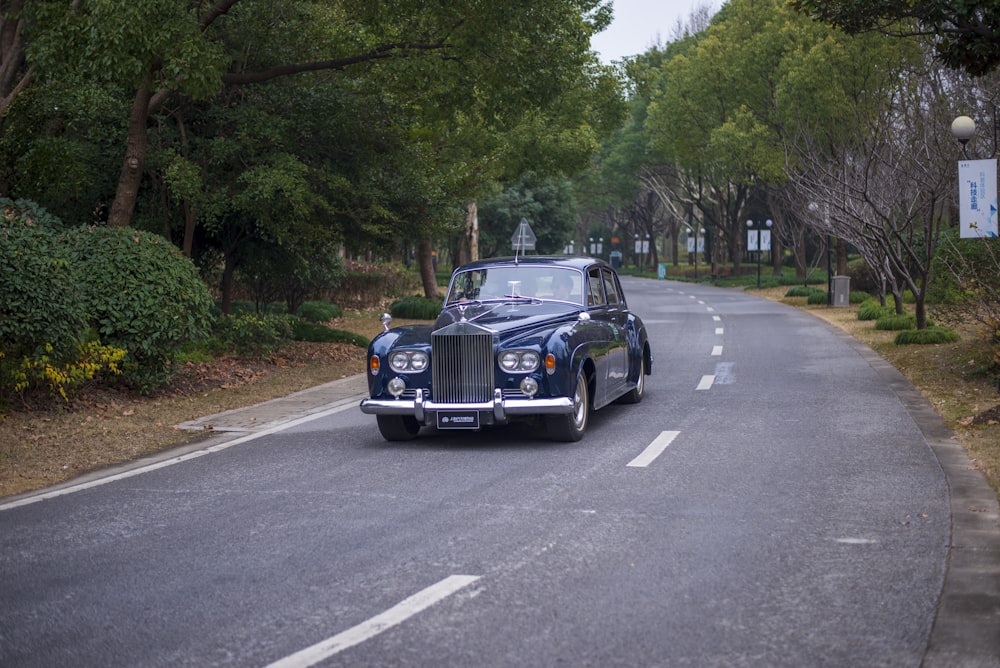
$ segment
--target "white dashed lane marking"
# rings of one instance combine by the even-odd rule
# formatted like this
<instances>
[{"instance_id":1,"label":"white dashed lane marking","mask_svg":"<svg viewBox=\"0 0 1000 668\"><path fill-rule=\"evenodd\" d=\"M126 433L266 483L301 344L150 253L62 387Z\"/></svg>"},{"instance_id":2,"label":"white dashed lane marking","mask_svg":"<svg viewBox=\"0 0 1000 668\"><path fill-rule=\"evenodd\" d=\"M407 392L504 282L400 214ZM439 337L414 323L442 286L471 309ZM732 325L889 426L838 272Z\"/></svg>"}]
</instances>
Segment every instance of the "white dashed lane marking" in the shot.
<instances>
[{"instance_id":1,"label":"white dashed lane marking","mask_svg":"<svg viewBox=\"0 0 1000 668\"><path fill-rule=\"evenodd\" d=\"M656 459L673 441L679 435L680 431L663 431L646 447L642 453L627 464L627 467L646 467Z\"/></svg>"},{"instance_id":2,"label":"white dashed lane marking","mask_svg":"<svg viewBox=\"0 0 1000 668\"><path fill-rule=\"evenodd\" d=\"M305 668L316 664L340 652L367 640L397 625L479 579L479 576L461 575L452 575L402 601L388 610L360 624L271 664L266 668Z\"/></svg>"}]
</instances>

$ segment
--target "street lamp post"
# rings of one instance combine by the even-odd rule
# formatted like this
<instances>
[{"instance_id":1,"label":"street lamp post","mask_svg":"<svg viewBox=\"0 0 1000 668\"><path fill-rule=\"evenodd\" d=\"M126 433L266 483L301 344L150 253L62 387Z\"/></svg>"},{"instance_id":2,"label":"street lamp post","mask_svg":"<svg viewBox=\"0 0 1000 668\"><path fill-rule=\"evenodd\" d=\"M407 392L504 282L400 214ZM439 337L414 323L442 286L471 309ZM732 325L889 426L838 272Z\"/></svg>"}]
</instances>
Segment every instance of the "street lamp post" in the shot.
<instances>
[{"instance_id":1,"label":"street lamp post","mask_svg":"<svg viewBox=\"0 0 1000 668\"><path fill-rule=\"evenodd\" d=\"M757 278L756 285L757 289L761 289L761 260L765 239L769 247L770 241L769 233L766 239L763 235L765 227L755 226L754 220L747 220L746 225L748 229L748 246L752 250L756 249L757 255ZM763 224L766 228L768 232L774 222L770 219L767 219ZM753 232L756 232L756 238L753 244L750 243L750 239L754 239Z\"/></svg>"}]
</instances>

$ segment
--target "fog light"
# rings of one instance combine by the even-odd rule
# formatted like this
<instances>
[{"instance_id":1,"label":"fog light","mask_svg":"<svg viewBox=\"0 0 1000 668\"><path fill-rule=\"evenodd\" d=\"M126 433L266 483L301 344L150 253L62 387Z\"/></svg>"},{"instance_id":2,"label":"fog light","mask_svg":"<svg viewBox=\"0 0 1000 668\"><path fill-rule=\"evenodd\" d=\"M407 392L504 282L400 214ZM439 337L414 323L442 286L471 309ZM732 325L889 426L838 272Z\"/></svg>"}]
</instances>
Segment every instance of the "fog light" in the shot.
<instances>
[{"instance_id":1,"label":"fog light","mask_svg":"<svg viewBox=\"0 0 1000 668\"><path fill-rule=\"evenodd\" d=\"M520 387L521 391L530 398L534 396L538 391L539 387L537 381L533 378L527 377L521 380Z\"/></svg>"},{"instance_id":2,"label":"fog light","mask_svg":"<svg viewBox=\"0 0 1000 668\"><path fill-rule=\"evenodd\" d=\"M401 396L405 389L405 384L403 380L397 377L395 377L388 382L387 387L388 392L395 398Z\"/></svg>"}]
</instances>

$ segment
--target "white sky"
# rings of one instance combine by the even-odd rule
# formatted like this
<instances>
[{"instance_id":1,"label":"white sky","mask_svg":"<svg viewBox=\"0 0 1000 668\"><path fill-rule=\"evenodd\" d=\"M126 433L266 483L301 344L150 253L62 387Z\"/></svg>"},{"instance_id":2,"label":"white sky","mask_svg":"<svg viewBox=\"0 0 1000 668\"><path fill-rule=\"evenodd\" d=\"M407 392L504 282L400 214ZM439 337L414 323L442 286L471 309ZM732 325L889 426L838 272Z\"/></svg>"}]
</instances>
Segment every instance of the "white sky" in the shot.
<instances>
[{"instance_id":1,"label":"white sky","mask_svg":"<svg viewBox=\"0 0 1000 668\"><path fill-rule=\"evenodd\" d=\"M643 53L655 44L666 44L679 18L685 24L694 9L698 6L708 4L715 12L720 7L720 0L613 0L614 18L608 29L594 36L591 41L591 46L600 56L602 62L606 64L623 57Z\"/></svg>"}]
</instances>

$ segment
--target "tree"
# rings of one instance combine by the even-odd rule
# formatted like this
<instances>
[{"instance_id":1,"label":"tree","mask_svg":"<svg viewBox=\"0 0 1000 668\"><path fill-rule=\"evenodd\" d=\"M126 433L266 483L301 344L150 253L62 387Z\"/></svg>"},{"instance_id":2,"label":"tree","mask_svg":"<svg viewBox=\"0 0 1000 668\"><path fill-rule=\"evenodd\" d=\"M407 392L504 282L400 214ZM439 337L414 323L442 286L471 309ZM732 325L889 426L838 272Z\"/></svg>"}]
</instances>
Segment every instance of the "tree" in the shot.
<instances>
[{"instance_id":1,"label":"tree","mask_svg":"<svg viewBox=\"0 0 1000 668\"><path fill-rule=\"evenodd\" d=\"M792 0L792 6L818 20L832 24L852 34L873 31L893 36L914 37L935 36L934 48L939 59L947 66L977 76L993 71L1000 62L1000 6L994 0L967 0L960 2L946 0Z\"/></svg>"},{"instance_id":2,"label":"tree","mask_svg":"<svg viewBox=\"0 0 1000 668\"><path fill-rule=\"evenodd\" d=\"M567 177L550 177L546 179L540 179L530 172L493 198L485 201L479 206L481 244L484 258L511 254L511 236L522 218L528 220L537 238L536 252L540 254L560 253L571 238L577 212L572 185Z\"/></svg>"},{"instance_id":3,"label":"tree","mask_svg":"<svg viewBox=\"0 0 1000 668\"><path fill-rule=\"evenodd\" d=\"M902 307L902 290L909 289L915 297L917 328L926 328L926 298L931 276L931 263L951 204L954 185L953 159L957 150L952 139L940 131L954 112L944 92L949 87L928 59L890 70L882 65L886 84L878 115L854 117L856 131L849 141L833 145L817 145L818 136L802 143L810 149L798 153L804 167L797 180L801 188L830 209L827 224L840 237L856 247L872 269L887 282L896 299L897 311Z\"/></svg>"}]
</instances>

